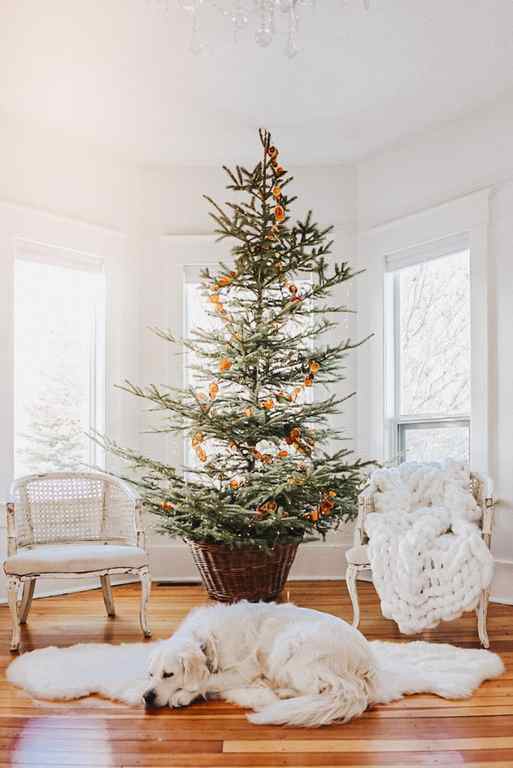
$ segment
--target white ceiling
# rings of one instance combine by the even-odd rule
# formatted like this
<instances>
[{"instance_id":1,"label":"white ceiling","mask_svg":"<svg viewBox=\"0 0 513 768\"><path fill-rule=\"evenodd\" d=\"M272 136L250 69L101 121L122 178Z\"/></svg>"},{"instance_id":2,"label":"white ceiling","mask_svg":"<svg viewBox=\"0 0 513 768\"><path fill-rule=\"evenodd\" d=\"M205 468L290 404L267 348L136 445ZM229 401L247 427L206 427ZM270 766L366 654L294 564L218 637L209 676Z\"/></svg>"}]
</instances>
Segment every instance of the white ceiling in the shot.
<instances>
[{"instance_id":1,"label":"white ceiling","mask_svg":"<svg viewBox=\"0 0 513 768\"><path fill-rule=\"evenodd\" d=\"M513 90L513 0L371 0L371 11L365 14L361 0L318 0L315 12L304 8L301 31L302 53L292 61L283 55L283 34L267 49L259 49L247 32L236 46L217 17L211 17L204 32L213 45L210 54L197 57L188 52L190 18L171 0L169 15L147 9L153 0L0 0L0 108L17 115L26 115L73 135L129 153L140 163L209 164L254 158L254 129L261 125L271 128L278 143L287 147L287 160L300 164L351 162L407 134L478 109Z\"/></svg>"}]
</instances>

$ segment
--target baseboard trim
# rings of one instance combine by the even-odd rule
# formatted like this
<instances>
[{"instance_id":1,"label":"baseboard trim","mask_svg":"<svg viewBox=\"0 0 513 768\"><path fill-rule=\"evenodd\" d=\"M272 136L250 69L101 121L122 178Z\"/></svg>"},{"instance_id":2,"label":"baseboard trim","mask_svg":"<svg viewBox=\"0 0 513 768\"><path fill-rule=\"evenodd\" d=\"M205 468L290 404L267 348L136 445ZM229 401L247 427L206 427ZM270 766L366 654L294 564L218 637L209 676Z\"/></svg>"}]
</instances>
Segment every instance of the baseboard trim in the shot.
<instances>
[{"instance_id":1,"label":"baseboard trim","mask_svg":"<svg viewBox=\"0 0 513 768\"><path fill-rule=\"evenodd\" d=\"M490 597L490 602L496 604L506 605L513 606L513 597L507 597L495 595Z\"/></svg>"},{"instance_id":2,"label":"baseboard trim","mask_svg":"<svg viewBox=\"0 0 513 768\"><path fill-rule=\"evenodd\" d=\"M508 605L513 605L513 560L502 558L495 558L495 574L491 591L490 601L496 603Z\"/></svg>"}]
</instances>

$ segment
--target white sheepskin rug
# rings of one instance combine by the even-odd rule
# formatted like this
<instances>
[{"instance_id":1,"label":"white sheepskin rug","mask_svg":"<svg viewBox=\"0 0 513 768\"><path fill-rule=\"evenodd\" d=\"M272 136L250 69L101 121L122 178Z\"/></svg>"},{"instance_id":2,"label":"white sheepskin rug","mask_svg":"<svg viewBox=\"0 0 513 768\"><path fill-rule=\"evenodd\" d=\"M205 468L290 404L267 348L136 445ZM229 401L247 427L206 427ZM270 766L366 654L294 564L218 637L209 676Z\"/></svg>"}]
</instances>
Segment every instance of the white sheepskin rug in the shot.
<instances>
[{"instance_id":1,"label":"white sheepskin rug","mask_svg":"<svg viewBox=\"0 0 513 768\"><path fill-rule=\"evenodd\" d=\"M23 654L11 663L6 674L8 681L23 689L35 698L50 700L72 700L95 694L131 705L142 705L142 693L148 682L147 674L149 657L158 643L142 644L121 645L95 644L80 644L65 648L50 647ZM467 698L484 680L498 677L504 670L500 656L484 650L459 648L446 644L437 644L424 642L396 643L374 641L369 643L381 671L381 687L378 704L400 699L405 694L430 693L450 699Z\"/></svg>"}]
</instances>

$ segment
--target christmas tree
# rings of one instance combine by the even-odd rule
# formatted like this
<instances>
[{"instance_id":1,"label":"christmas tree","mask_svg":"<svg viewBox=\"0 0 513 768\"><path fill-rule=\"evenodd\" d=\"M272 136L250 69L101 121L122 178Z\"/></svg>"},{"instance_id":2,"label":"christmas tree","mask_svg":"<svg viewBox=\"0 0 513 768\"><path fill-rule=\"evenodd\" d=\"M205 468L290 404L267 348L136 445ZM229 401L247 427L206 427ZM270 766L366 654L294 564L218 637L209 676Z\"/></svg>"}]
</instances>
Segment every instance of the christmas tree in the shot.
<instances>
[{"instance_id":1,"label":"christmas tree","mask_svg":"<svg viewBox=\"0 0 513 768\"><path fill-rule=\"evenodd\" d=\"M348 264L328 261L333 242L328 238L332 227L320 228L310 213L295 223L290 218L294 199L288 193L292 178L282 166L268 131L260 131L262 158L253 170L224 168L229 178L228 189L244 197L223 207L208 197L219 238L233 241L233 265L220 264L215 274L206 268L202 274L202 291L218 323L213 330L195 329L189 339L178 340L172 332L155 329L165 341L183 346L195 359L191 366L196 383L185 389L153 386L144 389L128 382L124 388L163 413L161 432L187 436L197 457L197 466L177 469L108 441L106 447L130 463L134 474L128 477L139 489L147 509L159 516L159 531L194 542L268 548L326 532L355 517L357 495L364 481L366 463L352 456L350 448L342 447L330 452L327 444L343 437L329 425L346 398L330 394L328 385L341 381L340 367L348 351L356 347L348 338L333 344L322 344L322 335L337 325L332 316L350 309L327 302L332 289L355 276ZM315 386L315 398L306 396Z\"/></svg>"}]
</instances>

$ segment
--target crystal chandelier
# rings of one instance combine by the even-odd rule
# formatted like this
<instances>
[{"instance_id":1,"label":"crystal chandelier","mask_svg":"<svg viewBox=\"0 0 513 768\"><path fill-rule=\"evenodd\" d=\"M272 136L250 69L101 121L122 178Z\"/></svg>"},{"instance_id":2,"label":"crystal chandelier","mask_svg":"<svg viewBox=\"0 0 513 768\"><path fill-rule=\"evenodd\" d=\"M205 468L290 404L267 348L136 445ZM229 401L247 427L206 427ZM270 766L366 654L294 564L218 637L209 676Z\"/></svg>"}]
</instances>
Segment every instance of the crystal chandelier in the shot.
<instances>
[{"instance_id":1,"label":"crystal chandelier","mask_svg":"<svg viewBox=\"0 0 513 768\"><path fill-rule=\"evenodd\" d=\"M300 18L305 8L314 9L316 0L177 0L179 7L190 15L192 20L192 28L190 50L196 54L202 53L206 47L202 34L203 27L202 22L207 11L213 9L228 21L231 26L235 41L243 30L250 26L251 21L257 21L254 36L255 42L263 48L267 47L274 41L279 16L286 18L286 37L285 52L291 59L299 53L298 30ZM170 0L153 0L154 4L167 10ZM361 0L365 10L369 10L370 0ZM348 1L343 0L343 5Z\"/></svg>"}]
</instances>

